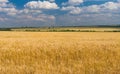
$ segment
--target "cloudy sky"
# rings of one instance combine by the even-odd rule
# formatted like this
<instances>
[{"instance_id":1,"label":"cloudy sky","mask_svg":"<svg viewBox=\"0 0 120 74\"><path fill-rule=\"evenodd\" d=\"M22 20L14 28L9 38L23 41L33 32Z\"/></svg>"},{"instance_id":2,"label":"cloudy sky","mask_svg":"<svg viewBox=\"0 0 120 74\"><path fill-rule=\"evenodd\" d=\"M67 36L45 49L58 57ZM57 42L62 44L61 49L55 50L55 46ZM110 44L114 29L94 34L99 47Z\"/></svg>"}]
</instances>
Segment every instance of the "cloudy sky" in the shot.
<instances>
[{"instance_id":1,"label":"cloudy sky","mask_svg":"<svg viewBox=\"0 0 120 74\"><path fill-rule=\"evenodd\" d=\"M0 27L23 27L28 26L32 27L47 26L55 25L56 26L72 26L89 25L105 25L120 24L120 0L0 0Z\"/></svg>"}]
</instances>

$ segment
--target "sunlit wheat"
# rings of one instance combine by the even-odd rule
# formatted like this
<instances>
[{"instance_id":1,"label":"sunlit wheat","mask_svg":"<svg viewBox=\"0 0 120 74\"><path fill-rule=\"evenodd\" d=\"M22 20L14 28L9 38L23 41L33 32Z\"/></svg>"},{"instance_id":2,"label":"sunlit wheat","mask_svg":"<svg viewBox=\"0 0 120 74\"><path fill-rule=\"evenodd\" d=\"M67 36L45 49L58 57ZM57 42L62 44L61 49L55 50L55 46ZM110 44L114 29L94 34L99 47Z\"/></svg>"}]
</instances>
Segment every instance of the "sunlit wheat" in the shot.
<instances>
[{"instance_id":1,"label":"sunlit wheat","mask_svg":"<svg viewBox=\"0 0 120 74\"><path fill-rule=\"evenodd\" d=\"M85 32L84 33L80 32L73 32L75 33L70 32L64 33L66 32L0 32L0 74L120 74L120 33L108 33L100 32L92 33L94 32L89 33Z\"/></svg>"}]
</instances>

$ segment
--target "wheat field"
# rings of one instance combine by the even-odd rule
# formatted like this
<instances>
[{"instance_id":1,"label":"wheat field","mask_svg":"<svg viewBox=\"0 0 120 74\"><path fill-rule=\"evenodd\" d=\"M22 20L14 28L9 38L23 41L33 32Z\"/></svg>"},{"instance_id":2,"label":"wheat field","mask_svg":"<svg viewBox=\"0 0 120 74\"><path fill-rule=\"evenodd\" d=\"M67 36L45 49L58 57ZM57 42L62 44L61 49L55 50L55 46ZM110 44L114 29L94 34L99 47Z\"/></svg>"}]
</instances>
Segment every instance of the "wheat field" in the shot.
<instances>
[{"instance_id":1,"label":"wheat field","mask_svg":"<svg viewBox=\"0 0 120 74\"><path fill-rule=\"evenodd\" d=\"M0 74L120 74L120 33L108 32L89 32L91 33L85 32L0 32Z\"/></svg>"}]
</instances>

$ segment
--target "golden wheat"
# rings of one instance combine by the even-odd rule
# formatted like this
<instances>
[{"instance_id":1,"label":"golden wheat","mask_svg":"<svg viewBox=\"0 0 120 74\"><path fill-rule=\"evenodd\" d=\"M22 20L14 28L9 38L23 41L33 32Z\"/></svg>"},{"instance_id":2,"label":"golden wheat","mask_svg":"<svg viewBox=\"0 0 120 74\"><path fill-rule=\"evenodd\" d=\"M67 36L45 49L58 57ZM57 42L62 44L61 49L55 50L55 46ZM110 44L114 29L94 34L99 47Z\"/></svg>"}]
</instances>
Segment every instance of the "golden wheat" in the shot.
<instances>
[{"instance_id":1,"label":"golden wheat","mask_svg":"<svg viewBox=\"0 0 120 74\"><path fill-rule=\"evenodd\" d=\"M120 74L120 33L107 33L102 32L96 33L92 33L83 32L85 33L73 32L75 33L69 32L65 33L65 32L19 32L0 32L0 74Z\"/></svg>"}]
</instances>

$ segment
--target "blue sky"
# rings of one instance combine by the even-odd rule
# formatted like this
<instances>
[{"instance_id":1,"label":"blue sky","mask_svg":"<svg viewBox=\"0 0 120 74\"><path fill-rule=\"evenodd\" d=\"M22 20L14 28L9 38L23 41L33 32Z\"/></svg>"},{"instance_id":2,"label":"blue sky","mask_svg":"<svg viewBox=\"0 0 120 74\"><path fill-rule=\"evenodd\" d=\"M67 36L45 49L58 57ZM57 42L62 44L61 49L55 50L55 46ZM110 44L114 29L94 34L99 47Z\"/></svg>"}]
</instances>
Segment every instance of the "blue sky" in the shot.
<instances>
[{"instance_id":1,"label":"blue sky","mask_svg":"<svg viewBox=\"0 0 120 74\"><path fill-rule=\"evenodd\" d=\"M120 0L0 0L0 27L19 27L28 26L32 27L49 26L53 25L58 26L73 26L90 25L105 25L120 24Z\"/></svg>"}]
</instances>

